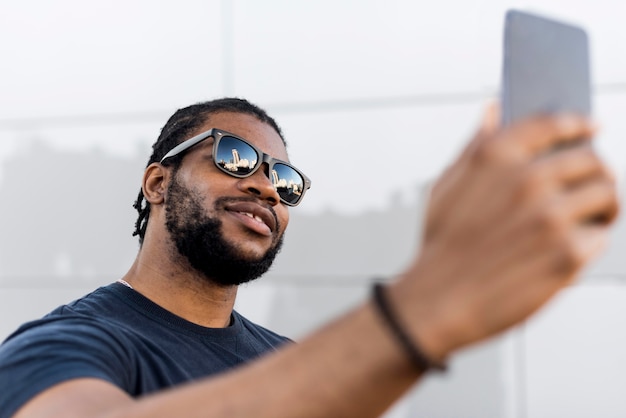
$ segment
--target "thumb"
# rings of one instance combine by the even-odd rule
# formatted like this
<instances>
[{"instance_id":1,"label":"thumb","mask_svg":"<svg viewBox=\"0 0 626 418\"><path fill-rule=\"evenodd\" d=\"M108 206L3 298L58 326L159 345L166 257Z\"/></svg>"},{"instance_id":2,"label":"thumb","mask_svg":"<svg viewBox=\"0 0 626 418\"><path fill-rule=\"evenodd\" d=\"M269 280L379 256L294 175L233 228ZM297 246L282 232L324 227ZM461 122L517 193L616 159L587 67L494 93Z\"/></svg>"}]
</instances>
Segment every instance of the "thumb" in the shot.
<instances>
[{"instance_id":1,"label":"thumb","mask_svg":"<svg viewBox=\"0 0 626 418\"><path fill-rule=\"evenodd\" d=\"M477 131L472 139L467 146L463 153L463 157L473 154L475 149L490 138L492 138L500 127L500 107L498 102L494 100L488 103L487 104L484 111Z\"/></svg>"},{"instance_id":2,"label":"thumb","mask_svg":"<svg viewBox=\"0 0 626 418\"><path fill-rule=\"evenodd\" d=\"M500 127L500 107L498 101L492 101L487 104L479 127L478 134L475 136L484 138L492 136Z\"/></svg>"}]
</instances>

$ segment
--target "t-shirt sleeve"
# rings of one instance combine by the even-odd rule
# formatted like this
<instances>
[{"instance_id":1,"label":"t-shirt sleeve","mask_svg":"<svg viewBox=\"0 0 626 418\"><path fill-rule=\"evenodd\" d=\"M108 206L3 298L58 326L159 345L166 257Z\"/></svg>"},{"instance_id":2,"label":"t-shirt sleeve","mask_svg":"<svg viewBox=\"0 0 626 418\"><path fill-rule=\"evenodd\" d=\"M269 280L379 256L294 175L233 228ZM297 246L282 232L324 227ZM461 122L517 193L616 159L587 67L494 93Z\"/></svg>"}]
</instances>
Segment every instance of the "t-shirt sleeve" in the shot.
<instances>
[{"instance_id":1,"label":"t-shirt sleeve","mask_svg":"<svg viewBox=\"0 0 626 418\"><path fill-rule=\"evenodd\" d=\"M104 326L96 321L81 317L69 318L65 317L62 321L52 319L36 321L25 325L9 337L0 347L0 418L9 418L29 400L41 392L59 383L76 378L96 378L105 380L123 389L128 388L131 383L128 372L130 367L128 354L124 348L123 336L114 334Z\"/></svg>"}]
</instances>

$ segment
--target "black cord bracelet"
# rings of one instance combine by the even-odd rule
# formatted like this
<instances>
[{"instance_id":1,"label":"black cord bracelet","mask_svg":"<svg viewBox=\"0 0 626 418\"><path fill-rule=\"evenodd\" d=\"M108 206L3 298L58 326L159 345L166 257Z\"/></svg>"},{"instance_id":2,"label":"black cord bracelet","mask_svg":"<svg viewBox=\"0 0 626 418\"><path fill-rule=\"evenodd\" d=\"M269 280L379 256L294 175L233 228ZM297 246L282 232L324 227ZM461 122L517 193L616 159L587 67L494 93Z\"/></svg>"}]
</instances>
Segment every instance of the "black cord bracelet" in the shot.
<instances>
[{"instance_id":1,"label":"black cord bracelet","mask_svg":"<svg viewBox=\"0 0 626 418\"><path fill-rule=\"evenodd\" d=\"M408 355L418 371L425 372L432 369L442 371L446 371L446 365L431 361L422 351L418 345L412 340L400 324L394 313L393 313L385 292L385 286L381 283L375 283L373 286L373 299L374 303L388 327L393 332L394 336Z\"/></svg>"}]
</instances>

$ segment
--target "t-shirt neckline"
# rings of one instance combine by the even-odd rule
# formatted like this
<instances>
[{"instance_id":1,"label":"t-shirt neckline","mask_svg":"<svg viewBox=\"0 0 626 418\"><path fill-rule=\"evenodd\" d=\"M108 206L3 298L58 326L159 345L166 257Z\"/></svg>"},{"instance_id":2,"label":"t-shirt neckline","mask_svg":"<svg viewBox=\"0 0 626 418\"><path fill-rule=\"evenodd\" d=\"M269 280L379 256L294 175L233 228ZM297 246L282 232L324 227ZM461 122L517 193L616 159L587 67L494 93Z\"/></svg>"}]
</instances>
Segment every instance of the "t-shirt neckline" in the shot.
<instances>
[{"instance_id":1,"label":"t-shirt neckline","mask_svg":"<svg viewBox=\"0 0 626 418\"><path fill-rule=\"evenodd\" d=\"M196 324L167 310L154 302L136 290L128 287L119 282L115 282L103 288L112 292L133 309L162 324L177 331L184 332L208 336L212 338L220 337L225 338L237 336L241 331L243 327L241 319L238 313L234 309L231 315L231 324L223 328L212 328Z\"/></svg>"}]
</instances>

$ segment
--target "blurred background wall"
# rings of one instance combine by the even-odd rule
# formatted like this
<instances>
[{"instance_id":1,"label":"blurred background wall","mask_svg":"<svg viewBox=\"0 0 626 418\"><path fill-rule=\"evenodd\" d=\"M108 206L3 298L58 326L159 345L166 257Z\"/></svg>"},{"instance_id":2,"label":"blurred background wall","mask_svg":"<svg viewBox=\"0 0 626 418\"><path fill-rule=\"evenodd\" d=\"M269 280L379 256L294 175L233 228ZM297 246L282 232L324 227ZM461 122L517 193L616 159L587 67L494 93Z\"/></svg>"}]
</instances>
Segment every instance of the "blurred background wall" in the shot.
<instances>
[{"instance_id":1,"label":"blurred background wall","mask_svg":"<svg viewBox=\"0 0 626 418\"><path fill-rule=\"evenodd\" d=\"M278 0L81 1L67 0L0 1L0 325L2 339L21 323L125 274L139 246L131 234L136 216L132 207L151 145L171 112L194 102L229 95L245 97L265 108L279 121L287 137L291 160L314 180L304 203L291 211L292 221L281 256L266 278L242 288L236 308L256 321L296 339L367 297L368 286L374 277L387 277L402 269L417 246L423 188L457 155L475 128L486 103L498 95L503 18L506 8L521 8L562 18L587 27L592 40L595 115L603 127L596 145L621 179L626 173L626 119L620 114L626 106L625 3L618 0L574 1L440 0L436 2L319 0L313 2ZM578 283L563 292L532 320L501 336L456 355L447 374L428 378L388 413L387 417L623 417L626 413L626 358L626 261L626 225L620 221L605 255L586 270Z\"/></svg>"}]
</instances>

